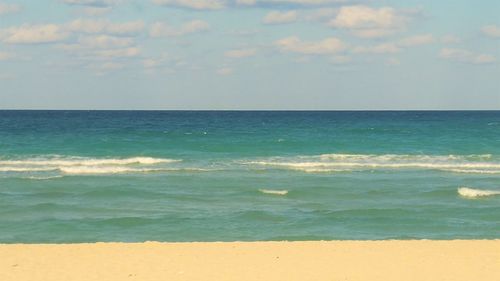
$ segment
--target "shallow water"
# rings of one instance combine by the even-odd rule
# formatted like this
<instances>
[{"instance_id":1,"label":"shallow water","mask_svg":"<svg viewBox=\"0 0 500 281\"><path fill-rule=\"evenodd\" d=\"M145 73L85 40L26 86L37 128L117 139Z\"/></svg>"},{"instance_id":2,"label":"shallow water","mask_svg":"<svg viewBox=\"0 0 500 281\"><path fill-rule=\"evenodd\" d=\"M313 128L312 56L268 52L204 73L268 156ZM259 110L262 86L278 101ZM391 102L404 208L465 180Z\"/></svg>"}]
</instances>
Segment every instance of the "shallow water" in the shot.
<instances>
[{"instance_id":1,"label":"shallow water","mask_svg":"<svg viewBox=\"0 0 500 281\"><path fill-rule=\"evenodd\" d=\"M430 238L435 239L470 238L500 238L500 112L277 112L159 111L0 111L0 242L75 242L98 241L189 241L282 240ZM468 187L467 193L458 193L460 187ZM468 196L463 194L483 194L483 196Z\"/></svg>"}]
</instances>

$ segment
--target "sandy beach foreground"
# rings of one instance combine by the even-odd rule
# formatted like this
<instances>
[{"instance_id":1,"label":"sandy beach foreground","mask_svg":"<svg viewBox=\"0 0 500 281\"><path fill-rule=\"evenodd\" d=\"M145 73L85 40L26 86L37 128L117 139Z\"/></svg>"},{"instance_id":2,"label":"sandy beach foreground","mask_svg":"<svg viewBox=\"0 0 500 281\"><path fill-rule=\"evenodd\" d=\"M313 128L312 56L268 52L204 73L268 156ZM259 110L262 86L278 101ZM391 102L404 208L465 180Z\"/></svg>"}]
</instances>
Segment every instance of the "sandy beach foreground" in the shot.
<instances>
[{"instance_id":1,"label":"sandy beach foreground","mask_svg":"<svg viewBox=\"0 0 500 281\"><path fill-rule=\"evenodd\" d=\"M343 241L321 242L243 242L221 243L117 243L30 245L26 244L0 245L0 281L42 280L108 280L289 280L368 280L372 281L433 280L500 280L500 240L423 241Z\"/></svg>"}]
</instances>

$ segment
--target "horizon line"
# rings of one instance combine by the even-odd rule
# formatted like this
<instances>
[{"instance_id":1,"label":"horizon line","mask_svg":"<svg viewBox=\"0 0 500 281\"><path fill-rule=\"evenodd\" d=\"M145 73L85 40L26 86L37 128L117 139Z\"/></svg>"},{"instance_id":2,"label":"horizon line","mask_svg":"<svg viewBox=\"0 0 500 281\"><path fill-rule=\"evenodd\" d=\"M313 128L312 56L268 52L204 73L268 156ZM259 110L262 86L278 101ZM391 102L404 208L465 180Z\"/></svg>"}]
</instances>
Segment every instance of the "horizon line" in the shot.
<instances>
[{"instance_id":1,"label":"horizon line","mask_svg":"<svg viewBox=\"0 0 500 281\"><path fill-rule=\"evenodd\" d=\"M469 111L485 111L483 112L492 111L500 111L500 109L39 109L35 108L21 109L4 109L0 108L0 111L157 111L155 112L164 111L168 111L187 112L191 111L208 112L217 112L215 111L224 112L400 112L404 111L409 112L446 112Z\"/></svg>"}]
</instances>

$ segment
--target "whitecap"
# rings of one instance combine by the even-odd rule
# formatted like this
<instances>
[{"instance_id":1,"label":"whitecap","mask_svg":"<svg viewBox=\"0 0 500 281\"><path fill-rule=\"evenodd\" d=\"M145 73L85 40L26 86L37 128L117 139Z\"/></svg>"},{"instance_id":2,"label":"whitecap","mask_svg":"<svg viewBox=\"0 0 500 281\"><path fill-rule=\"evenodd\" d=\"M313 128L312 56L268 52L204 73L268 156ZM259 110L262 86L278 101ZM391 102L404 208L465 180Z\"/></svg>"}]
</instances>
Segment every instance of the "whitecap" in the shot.
<instances>
[{"instance_id":1,"label":"whitecap","mask_svg":"<svg viewBox=\"0 0 500 281\"><path fill-rule=\"evenodd\" d=\"M59 172L65 174L106 174L148 172L152 172L169 167L165 165L181 161L173 159L146 157L112 158L96 158L73 156L64 156L50 155L48 156L41 156L22 159L4 159L0 160L0 172L22 173L37 172Z\"/></svg>"},{"instance_id":2,"label":"whitecap","mask_svg":"<svg viewBox=\"0 0 500 281\"><path fill-rule=\"evenodd\" d=\"M0 165L21 166L74 166L97 165L119 165L142 164L151 164L168 163L177 162L181 160L160 158L144 157L118 158L92 158L82 157L68 156L66 157L41 157L18 160L0 160Z\"/></svg>"},{"instance_id":3,"label":"whitecap","mask_svg":"<svg viewBox=\"0 0 500 281\"><path fill-rule=\"evenodd\" d=\"M260 192L265 194L280 195L287 195L289 191L287 190L277 190L263 189L259 189Z\"/></svg>"},{"instance_id":4,"label":"whitecap","mask_svg":"<svg viewBox=\"0 0 500 281\"><path fill-rule=\"evenodd\" d=\"M457 191L459 195L463 196L461 197L472 198L484 197L489 196L500 195L500 190L488 190L476 189L465 187L459 187Z\"/></svg>"},{"instance_id":5,"label":"whitecap","mask_svg":"<svg viewBox=\"0 0 500 281\"><path fill-rule=\"evenodd\" d=\"M492 161L493 157L491 154L465 155L433 155L383 154L379 155L373 154L324 154L320 155L287 157L275 157L259 159L242 163L246 165L284 169L297 170L307 172L337 172L366 170L385 169L427 169L459 172L482 173L500 173L500 163L498 160Z\"/></svg>"}]
</instances>

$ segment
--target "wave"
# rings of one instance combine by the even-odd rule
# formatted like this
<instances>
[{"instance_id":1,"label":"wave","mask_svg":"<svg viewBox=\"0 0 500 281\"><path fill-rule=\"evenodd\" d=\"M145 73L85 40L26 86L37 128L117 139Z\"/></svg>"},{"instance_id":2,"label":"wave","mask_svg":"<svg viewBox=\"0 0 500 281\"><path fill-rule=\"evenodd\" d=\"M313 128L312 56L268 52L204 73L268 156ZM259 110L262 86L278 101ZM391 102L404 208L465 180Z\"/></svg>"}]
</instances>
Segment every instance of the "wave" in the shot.
<instances>
[{"instance_id":1,"label":"wave","mask_svg":"<svg viewBox=\"0 0 500 281\"><path fill-rule=\"evenodd\" d=\"M311 173L357 171L381 169L428 169L467 173L486 173L493 174L500 173L500 162L493 160L492 154L476 155L409 155L387 154L382 155L368 154L323 154L312 156L275 157L253 161L244 162L245 165L283 169L297 170Z\"/></svg>"},{"instance_id":2,"label":"wave","mask_svg":"<svg viewBox=\"0 0 500 281\"><path fill-rule=\"evenodd\" d=\"M459 195L463 196L461 197L471 198L484 197L489 196L500 195L500 190L488 190L476 189L465 187L459 187L457 191Z\"/></svg>"},{"instance_id":3,"label":"wave","mask_svg":"<svg viewBox=\"0 0 500 281\"><path fill-rule=\"evenodd\" d=\"M54 156L56 157L45 158L47 157L33 158L21 160L0 160L0 168L2 165L21 166L87 166L110 165L119 165L142 164L151 164L168 163L177 162L181 160L146 157L136 157L119 159L117 158L99 158L73 157L66 157Z\"/></svg>"},{"instance_id":4,"label":"wave","mask_svg":"<svg viewBox=\"0 0 500 281\"><path fill-rule=\"evenodd\" d=\"M25 179L34 180L48 180L52 179L61 178L64 176L62 175L56 175L52 176L33 176L25 177Z\"/></svg>"},{"instance_id":5,"label":"wave","mask_svg":"<svg viewBox=\"0 0 500 281\"><path fill-rule=\"evenodd\" d=\"M500 174L500 170L488 170L470 169L444 169L442 170L456 173L466 173L483 174Z\"/></svg>"},{"instance_id":6,"label":"wave","mask_svg":"<svg viewBox=\"0 0 500 281\"><path fill-rule=\"evenodd\" d=\"M58 173L73 175L82 174L106 174L129 173L139 173L160 171L171 168L164 166L171 163L179 162L181 160L172 159L145 157L115 158L95 158L72 156L38 156L38 157L23 159L4 159L0 160L0 172L21 173L41 173L45 172ZM46 175L35 175L35 177L42 177Z\"/></svg>"},{"instance_id":7,"label":"wave","mask_svg":"<svg viewBox=\"0 0 500 281\"><path fill-rule=\"evenodd\" d=\"M265 194L280 195L287 195L289 191L287 190L277 190L263 189L259 189L260 192Z\"/></svg>"},{"instance_id":8,"label":"wave","mask_svg":"<svg viewBox=\"0 0 500 281\"><path fill-rule=\"evenodd\" d=\"M60 168L60 171L65 174L72 175L86 175L113 174L136 173L144 173L167 172L207 172L212 170L207 169L189 168L142 168L120 167L116 167L113 166L109 167L72 167Z\"/></svg>"}]
</instances>

